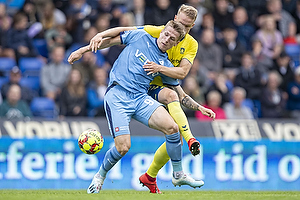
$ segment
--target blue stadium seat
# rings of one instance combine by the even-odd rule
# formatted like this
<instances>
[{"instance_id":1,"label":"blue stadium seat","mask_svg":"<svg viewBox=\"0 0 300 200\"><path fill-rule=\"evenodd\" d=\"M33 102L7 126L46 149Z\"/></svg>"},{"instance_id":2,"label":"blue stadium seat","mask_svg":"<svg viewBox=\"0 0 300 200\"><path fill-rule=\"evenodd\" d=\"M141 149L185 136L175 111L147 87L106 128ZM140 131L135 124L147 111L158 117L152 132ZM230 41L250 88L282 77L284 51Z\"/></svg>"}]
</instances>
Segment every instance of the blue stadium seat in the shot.
<instances>
[{"instance_id":1,"label":"blue stadium seat","mask_svg":"<svg viewBox=\"0 0 300 200\"><path fill-rule=\"evenodd\" d=\"M0 77L0 90L3 84L4 86L5 83L9 82L9 78L7 77Z\"/></svg>"},{"instance_id":2,"label":"blue stadium seat","mask_svg":"<svg viewBox=\"0 0 300 200\"><path fill-rule=\"evenodd\" d=\"M46 58L48 58L48 52L47 43L45 39L34 39L33 42L34 45L40 55Z\"/></svg>"},{"instance_id":3,"label":"blue stadium seat","mask_svg":"<svg viewBox=\"0 0 300 200\"><path fill-rule=\"evenodd\" d=\"M298 66L300 59L300 45L298 44L285 44L285 52L290 56L293 61L296 67L297 66Z\"/></svg>"},{"instance_id":4,"label":"blue stadium seat","mask_svg":"<svg viewBox=\"0 0 300 200\"><path fill-rule=\"evenodd\" d=\"M21 57L19 61L19 66L23 76L25 77L32 76L38 76L40 75L40 71L43 66L43 62L38 58L32 57Z\"/></svg>"},{"instance_id":5,"label":"blue stadium seat","mask_svg":"<svg viewBox=\"0 0 300 200\"><path fill-rule=\"evenodd\" d=\"M44 97L37 97L33 99L30 105L31 110L33 114L33 116L38 117L46 118L49 119L53 119L57 117L57 113L55 103L54 101L48 98Z\"/></svg>"},{"instance_id":6,"label":"blue stadium seat","mask_svg":"<svg viewBox=\"0 0 300 200\"><path fill-rule=\"evenodd\" d=\"M20 85L24 86L25 87L29 88L38 92L39 94L40 90L40 78L38 77L22 77L20 81Z\"/></svg>"},{"instance_id":7,"label":"blue stadium seat","mask_svg":"<svg viewBox=\"0 0 300 200\"><path fill-rule=\"evenodd\" d=\"M2 71L4 75L5 76L9 76L11 70L15 65L16 67L16 61L14 59L5 57L1 57L0 60L0 71Z\"/></svg>"}]
</instances>

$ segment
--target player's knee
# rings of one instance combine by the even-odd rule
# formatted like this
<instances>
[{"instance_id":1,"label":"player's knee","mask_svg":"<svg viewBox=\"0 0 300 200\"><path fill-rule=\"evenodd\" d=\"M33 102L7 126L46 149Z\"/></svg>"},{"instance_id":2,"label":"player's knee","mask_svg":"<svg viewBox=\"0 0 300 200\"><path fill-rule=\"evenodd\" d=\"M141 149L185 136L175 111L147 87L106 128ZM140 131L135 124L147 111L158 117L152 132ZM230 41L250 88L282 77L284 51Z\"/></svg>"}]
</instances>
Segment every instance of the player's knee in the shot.
<instances>
[{"instance_id":1,"label":"player's knee","mask_svg":"<svg viewBox=\"0 0 300 200\"><path fill-rule=\"evenodd\" d=\"M120 145L116 145L117 151L123 156L129 151L130 147L130 145L128 144L122 144Z\"/></svg>"},{"instance_id":2,"label":"player's knee","mask_svg":"<svg viewBox=\"0 0 300 200\"><path fill-rule=\"evenodd\" d=\"M166 132L167 135L170 135L178 132L179 130L178 126L175 122L171 124L170 124L167 129Z\"/></svg>"},{"instance_id":3,"label":"player's knee","mask_svg":"<svg viewBox=\"0 0 300 200\"><path fill-rule=\"evenodd\" d=\"M170 103L174 101L179 101L179 98L177 94L174 90L170 90L170 92L169 90L167 96L166 100L167 98L167 103Z\"/></svg>"}]
</instances>

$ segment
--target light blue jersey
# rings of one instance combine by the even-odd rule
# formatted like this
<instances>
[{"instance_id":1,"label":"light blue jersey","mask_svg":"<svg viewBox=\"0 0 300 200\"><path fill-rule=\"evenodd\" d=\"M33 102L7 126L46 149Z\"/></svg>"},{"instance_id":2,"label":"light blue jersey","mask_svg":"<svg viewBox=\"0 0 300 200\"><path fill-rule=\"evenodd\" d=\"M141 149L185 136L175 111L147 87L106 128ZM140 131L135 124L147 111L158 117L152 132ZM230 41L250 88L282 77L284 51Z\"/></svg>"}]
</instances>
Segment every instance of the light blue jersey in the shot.
<instances>
[{"instance_id":1,"label":"light blue jersey","mask_svg":"<svg viewBox=\"0 0 300 200\"><path fill-rule=\"evenodd\" d=\"M143 66L148 61L152 61L161 65L168 67L174 67L168 59L167 53L160 51L157 45L156 38L154 38L145 31L139 29L137 30L122 32L121 36L122 43L126 45L126 46L115 62L112 69L110 73L110 85L115 81L125 89L132 92L137 93L135 92L147 93L148 88L150 83L154 78L156 76L161 76L164 84L171 85L178 85L178 81L176 79L170 78L162 74L158 73L147 75L147 72L144 71Z\"/></svg>"},{"instance_id":2,"label":"light blue jersey","mask_svg":"<svg viewBox=\"0 0 300 200\"><path fill-rule=\"evenodd\" d=\"M154 79L155 76L161 76L164 84L171 85L177 85L179 84L177 80L158 73L154 75L149 75L144 71L143 66L147 61L152 61L168 67L173 67L167 56L167 53L161 52L157 45L156 39L151 36L143 30L134 30L132 31L127 31L121 34L122 43L127 45L116 60L110 73L110 80L108 89L104 99L105 103L105 109L110 131L113 137L125 134L130 134L129 127L129 123L132 117L133 118L148 126L148 121L155 110L162 105L147 94L150 82Z\"/></svg>"}]
</instances>

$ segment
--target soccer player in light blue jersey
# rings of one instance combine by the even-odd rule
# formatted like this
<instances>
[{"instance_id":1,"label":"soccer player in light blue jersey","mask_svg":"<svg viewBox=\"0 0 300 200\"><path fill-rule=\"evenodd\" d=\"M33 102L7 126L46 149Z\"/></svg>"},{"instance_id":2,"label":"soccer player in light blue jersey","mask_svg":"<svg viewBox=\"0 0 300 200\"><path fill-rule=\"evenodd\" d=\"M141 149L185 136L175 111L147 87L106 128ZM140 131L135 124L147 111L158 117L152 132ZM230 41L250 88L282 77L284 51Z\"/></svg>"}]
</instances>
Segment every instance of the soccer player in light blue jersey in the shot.
<instances>
[{"instance_id":1,"label":"soccer player in light blue jersey","mask_svg":"<svg viewBox=\"0 0 300 200\"><path fill-rule=\"evenodd\" d=\"M164 133L166 137L166 147L173 166L173 175L172 182L187 184L193 187L201 187L204 181L197 181L185 174L182 169L181 158L182 154L181 149L180 135L178 131L178 126L163 106L147 94L149 83L153 80L155 76L161 76L163 83L171 87L180 87L177 80L158 73L147 75L143 68L144 63L154 62L169 67L174 67L168 59L166 51L177 44L185 35L184 27L178 22L171 20L165 27L158 39L154 38L143 30L126 31L113 38L105 38L99 48L104 48L118 44L125 44L126 46L115 62L110 73L110 82L105 97L105 109L110 131L114 139L115 145L107 151L99 170L94 177L87 191L89 193L97 193L100 191L107 173L128 151L131 145L130 140L129 121L133 118L150 127ZM68 60L71 64L80 58L85 52L90 51L89 46L85 46L72 53ZM208 116L214 117L214 112L203 107L201 112ZM182 89L176 90L184 93ZM181 94L183 99L185 94Z\"/></svg>"}]
</instances>

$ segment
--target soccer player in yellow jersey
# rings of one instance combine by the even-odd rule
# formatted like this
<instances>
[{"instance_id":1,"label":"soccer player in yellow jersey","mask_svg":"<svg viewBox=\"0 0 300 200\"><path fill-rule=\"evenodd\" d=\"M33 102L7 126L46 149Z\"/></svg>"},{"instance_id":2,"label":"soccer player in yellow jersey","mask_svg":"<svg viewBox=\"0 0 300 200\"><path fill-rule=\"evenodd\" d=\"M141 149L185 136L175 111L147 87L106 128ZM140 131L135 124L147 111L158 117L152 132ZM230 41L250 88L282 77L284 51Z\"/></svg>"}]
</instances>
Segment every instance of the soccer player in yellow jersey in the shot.
<instances>
[{"instance_id":1,"label":"soccer player in yellow jersey","mask_svg":"<svg viewBox=\"0 0 300 200\"><path fill-rule=\"evenodd\" d=\"M188 121L180 105L178 94L175 90L176 88L165 87L162 82L159 76L153 80L149 89L149 93L153 98L166 105L170 114L178 125L180 132L185 140L188 142L189 149L194 156L200 153L200 143L195 139L190 130ZM188 34L186 35L183 40L177 45L167 51L169 59L175 67L171 68L166 67L153 62L150 62L144 65L144 69L150 74L158 72L170 77L178 79L184 79L188 73L191 67L197 52L198 44L194 38ZM157 186L156 179L157 173L170 159L167 153L165 143L159 147L154 156L154 159L146 173L142 175L139 179L141 183L149 188L151 193L161 193ZM179 22L184 25L187 33L188 33L193 26L197 16L197 11L194 7L183 4L179 9L177 15L175 15L174 20ZM137 27L117 27L97 34L90 42L90 47L92 51L96 51L101 44L104 37L113 37L123 31L135 29ZM161 31L163 30L164 26L149 26L147 25L142 28L154 37L158 38ZM186 96L181 102L185 106L198 111L200 105L192 101L190 97ZM172 183L175 185L196 185L191 183L192 180L184 177L179 181ZM204 184L202 180L197 187L200 187Z\"/></svg>"}]
</instances>

